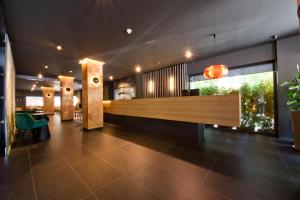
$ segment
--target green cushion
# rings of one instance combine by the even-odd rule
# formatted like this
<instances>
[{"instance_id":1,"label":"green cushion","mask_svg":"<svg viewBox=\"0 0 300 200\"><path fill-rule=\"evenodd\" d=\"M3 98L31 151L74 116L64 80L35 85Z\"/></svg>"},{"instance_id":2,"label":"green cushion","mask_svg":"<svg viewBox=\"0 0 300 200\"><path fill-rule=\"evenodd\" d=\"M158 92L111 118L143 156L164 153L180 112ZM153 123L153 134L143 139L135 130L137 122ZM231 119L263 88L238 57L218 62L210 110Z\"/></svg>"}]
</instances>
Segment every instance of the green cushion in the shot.
<instances>
[{"instance_id":1,"label":"green cushion","mask_svg":"<svg viewBox=\"0 0 300 200\"><path fill-rule=\"evenodd\" d=\"M42 126L46 126L48 123L47 121L43 119L41 120L35 120L30 114L24 113L17 113L15 114L16 118L16 128L19 129L30 129L42 127Z\"/></svg>"}]
</instances>

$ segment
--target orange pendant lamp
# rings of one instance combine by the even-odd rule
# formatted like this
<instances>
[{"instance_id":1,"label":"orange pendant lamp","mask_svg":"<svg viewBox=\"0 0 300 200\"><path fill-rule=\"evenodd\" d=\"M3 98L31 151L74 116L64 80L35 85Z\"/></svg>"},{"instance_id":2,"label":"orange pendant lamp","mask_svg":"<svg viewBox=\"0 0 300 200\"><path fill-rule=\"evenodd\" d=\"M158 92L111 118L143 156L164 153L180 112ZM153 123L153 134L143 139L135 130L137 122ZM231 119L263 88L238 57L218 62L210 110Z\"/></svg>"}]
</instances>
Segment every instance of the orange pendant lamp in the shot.
<instances>
[{"instance_id":1,"label":"orange pendant lamp","mask_svg":"<svg viewBox=\"0 0 300 200\"><path fill-rule=\"evenodd\" d=\"M216 79L221 78L227 75L228 73L228 69L226 65L222 64L216 64L209 66L204 70L203 74L206 79ZM214 53L215 51L215 44L216 34L213 34L214 42Z\"/></svg>"}]
</instances>

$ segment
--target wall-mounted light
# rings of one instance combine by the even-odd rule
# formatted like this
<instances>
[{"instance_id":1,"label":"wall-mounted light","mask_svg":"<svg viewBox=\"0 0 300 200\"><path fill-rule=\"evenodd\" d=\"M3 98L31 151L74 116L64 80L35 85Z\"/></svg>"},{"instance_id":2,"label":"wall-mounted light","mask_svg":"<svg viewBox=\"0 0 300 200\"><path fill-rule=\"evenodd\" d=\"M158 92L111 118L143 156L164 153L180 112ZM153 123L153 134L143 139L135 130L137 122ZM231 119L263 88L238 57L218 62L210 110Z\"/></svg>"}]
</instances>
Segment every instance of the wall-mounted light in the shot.
<instances>
[{"instance_id":1,"label":"wall-mounted light","mask_svg":"<svg viewBox=\"0 0 300 200\"><path fill-rule=\"evenodd\" d=\"M114 79L113 76L109 76L109 80L113 81L112 80Z\"/></svg>"},{"instance_id":2,"label":"wall-mounted light","mask_svg":"<svg viewBox=\"0 0 300 200\"><path fill-rule=\"evenodd\" d=\"M100 83L100 78L98 77L93 77L92 80L93 83L97 85Z\"/></svg>"},{"instance_id":3,"label":"wall-mounted light","mask_svg":"<svg viewBox=\"0 0 300 200\"><path fill-rule=\"evenodd\" d=\"M154 83L151 79L148 83L149 93L153 93L154 91Z\"/></svg>"},{"instance_id":4,"label":"wall-mounted light","mask_svg":"<svg viewBox=\"0 0 300 200\"><path fill-rule=\"evenodd\" d=\"M46 65L43 67L46 69L48 69L48 66Z\"/></svg>"},{"instance_id":5,"label":"wall-mounted light","mask_svg":"<svg viewBox=\"0 0 300 200\"><path fill-rule=\"evenodd\" d=\"M169 79L169 88L171 92L173 92L175 88L175 81L173 76L172 75Z\"/></svg>"}]
</instances>

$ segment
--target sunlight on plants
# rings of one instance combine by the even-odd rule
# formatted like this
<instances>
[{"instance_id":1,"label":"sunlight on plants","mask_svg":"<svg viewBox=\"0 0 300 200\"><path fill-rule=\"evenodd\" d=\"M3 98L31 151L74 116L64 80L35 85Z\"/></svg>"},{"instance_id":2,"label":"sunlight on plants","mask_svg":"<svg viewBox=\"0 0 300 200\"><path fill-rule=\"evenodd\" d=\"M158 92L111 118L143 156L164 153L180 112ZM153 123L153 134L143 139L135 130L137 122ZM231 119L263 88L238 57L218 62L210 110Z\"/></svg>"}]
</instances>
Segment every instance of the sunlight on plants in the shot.
<instances>
[{"instance_id":1,"label":"sunlight on plants","mask_svg":"<svg viewBox=\"0 0 300 200\"><path fill-rule=\"evenodd\" d=\"M264 72L255 74L243 75L230 77L226 77L219 79L212 80L194 81L190 82L190 88L195 89L199 88L200 94L201 96L210 95L220 95L236 93L241 93L241 98L242 110L241 129L246 131L257 132L268 134L274 134L274 93L273 72Z\"/></svg>"}]
</instances>

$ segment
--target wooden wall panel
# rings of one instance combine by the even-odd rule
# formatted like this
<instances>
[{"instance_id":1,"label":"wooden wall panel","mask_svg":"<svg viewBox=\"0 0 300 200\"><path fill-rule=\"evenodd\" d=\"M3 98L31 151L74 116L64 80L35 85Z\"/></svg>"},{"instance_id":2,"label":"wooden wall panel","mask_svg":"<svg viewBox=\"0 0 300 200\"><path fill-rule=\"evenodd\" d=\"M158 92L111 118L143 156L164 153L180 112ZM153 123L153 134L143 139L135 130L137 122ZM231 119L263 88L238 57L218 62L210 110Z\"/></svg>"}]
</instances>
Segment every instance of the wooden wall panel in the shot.
<instances>
[{"instance_id":1,"label":"wooden wall panel","mask_svg":"<svg viewBox=\"0 0 300 200\"><path fill-rule=\"evenodd\" d=\"M50 87L42 87L43 99L43 109L44 113L49 114L54 114L54 88Z\"/></svg>"},{"instance_id":2,"label":"wooden wall panel","mask_svg":"<svg viewBox=\"0 0 300 200\"><path fill-rule=\"evenodd\" d=\"M60 76L60 81L61 99L61 110L60 108L61 116L61 120L73 120L74 110L73 102L74 90L74 77Z\"/></svg>"},{"instance_id":3,"label":"wooden wall panel","mask_svg":"<svg viewBox=\"0 0 300 200\"><path fill-rule=\"evenodd\" d=\"M162 98L123 100L113 101L104 103L106 112L111 114L131 116L160 119L207 124L215 124L227 126L240 126L241 114L241 102L239 94L234 94L230 95L201 96L174 97L172 98Z\"/></svg>"},{"instance_id":4,"label":"wooden wall panel","mask_svg":"<svg viewBox=\"0 0 300 200\"><path fill-rule=\"evenodd\" d=\"M86 59L81 62L82 66L82 102L83 124L83 128L88 129L103 128L103 64L105 63L89 59Z\"/></svg>"}]
</instances>

